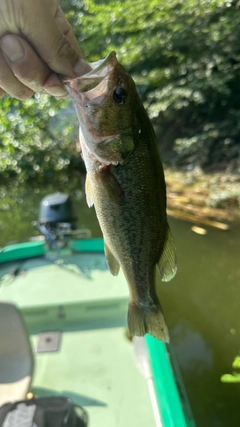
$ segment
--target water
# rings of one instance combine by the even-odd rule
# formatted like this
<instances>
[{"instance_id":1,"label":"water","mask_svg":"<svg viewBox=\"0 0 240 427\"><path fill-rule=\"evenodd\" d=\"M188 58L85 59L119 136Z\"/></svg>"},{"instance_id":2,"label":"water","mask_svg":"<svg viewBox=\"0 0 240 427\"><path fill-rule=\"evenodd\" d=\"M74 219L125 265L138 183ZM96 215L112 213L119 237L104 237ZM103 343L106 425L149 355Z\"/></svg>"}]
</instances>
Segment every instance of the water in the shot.
<instances>
[{"instance_id":1,"label":"water","mask_svg":"<svg viewBox=\"0 0 240 427\"><path fill-rule=\"evenodd\" d=\"M165 313L171 336L195 419L198 427L236 427L240 425L240 384L223 384L220 380L221 375L232 372L231 364L235 356L240 353L240 225L232 226L230 231L225 232L210 228L204 237L191 232L191 224L171 219L171 226L177 247L178 263L178 274L170 283L162 283L159 290L159 294ZM38 233L30 223L37 219L40 200L47 194L57 190L50 187L41 190L37 189L27 189L14 187L7 190L7 194L1 193L0 198L0 246L10 241L25 239ZM86 204L84 194L75 183L64 190L72 195L75 205L75 210L78 217L78 226L91 228L94 237L101 234L93 209L89 209ZM64 188L58 188L61 192Z\"/></svg>"},{"instance_id":2,"label":"water","mask_svg":"<svg viewBox=\"0 0 240 427\"><path fill-rule=\"evenodd\" d=\"M240 351L240 264L239 260L240 250L240 226L233 226L229 232L224 232L208 227L208 235L202 236L192 233L190 224L171 219L171 226L176 241L178 260L178 274L173 281L162 285L159 293L171 332L171 336L177 356L197 425L202 427L234 427L240 425L240 411L238 405L240 394L240 384L223 384L220 380L221 375L232 372L231 364L234 358Z\"/></svg>"}]
</instances>

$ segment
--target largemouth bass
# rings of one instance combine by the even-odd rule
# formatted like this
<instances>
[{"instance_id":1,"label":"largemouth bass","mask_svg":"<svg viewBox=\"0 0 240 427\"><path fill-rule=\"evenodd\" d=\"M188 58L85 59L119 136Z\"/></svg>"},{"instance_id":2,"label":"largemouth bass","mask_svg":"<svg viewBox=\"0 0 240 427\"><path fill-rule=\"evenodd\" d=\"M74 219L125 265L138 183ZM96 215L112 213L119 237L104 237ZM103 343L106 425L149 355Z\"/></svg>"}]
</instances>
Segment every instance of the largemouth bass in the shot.
<instances>
[{"instance_id":1,"label":"largemouth bass","mask_svg":"<svg viewBox=\"0 0 240 427\"><path fill-rule=\"evenodd\" d=\"M169 342L169 336L161 306L156 293L156 275L160 273L161 281L168 281L176 274L176 259L173 241L166 214L166 192L164 174L153 128L136 90L135 83L124 68L118 63L115 52L111 52L104 60L91 64L92 71L82 77L72 80L64 80L69 93L74 100L80 124L80 142L84 161L87 169L86 186L87 202L89 206L94 205L103 235L107 262L112 275L117 275L121 267L128 283L130 296L128 316L129 331L132 336L142 336L148 333L160 340Z\"/></svg>"}]
</instances>

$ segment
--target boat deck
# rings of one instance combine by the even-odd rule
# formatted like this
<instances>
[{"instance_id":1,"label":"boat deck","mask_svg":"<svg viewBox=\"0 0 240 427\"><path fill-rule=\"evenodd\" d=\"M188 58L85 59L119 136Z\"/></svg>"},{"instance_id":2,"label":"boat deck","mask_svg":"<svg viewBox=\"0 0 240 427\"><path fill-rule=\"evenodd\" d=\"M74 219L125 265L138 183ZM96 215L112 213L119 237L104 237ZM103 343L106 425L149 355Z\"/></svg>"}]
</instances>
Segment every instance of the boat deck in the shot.
<instances>
[{"instance_id":1,"label":"boat deck","mask_svg":"<svg viewBox=\"0 0 240 427\"><path fill-rule=\"evenodd\" d=\"M21 309L29 331L35 359L35 366L32 384L32 391L36 396L61 395L70 397L76 405L84 406L89 415L90 427L125 427L130 426L147 427L156 426L146 381L138 369L134 356L133 347L126 334L126 326L128 295L127 285L123 276L113 277L108 271L103 253L85 254L75 254L63 249L61 259L56 261L43 257L2 264L0 271L0 300L12 301ZM41 332L62 331L59 350L51 352L36 352Z\"/></svg>"},{"instance_id":2,"label":"boat deck","mask_svg":"<svg viewBox=\"0 0 240 427\"><path fill-rule=\"evenodd\" d=\"M125 327L102 328L101 326L87 330L80 330L76 324L71 330L63 329L63 333L61 347L59 352L37 354L36 361L35 374L33 379L32 390L35 395L43 396L59 394L70 397L74 403L84 407L88 412L90 420L90 426L122 426L155 426L155 424L146 382L137 369L134 359L131 343L125 338ZM32 343L35 348L38 339L36 335L32 335Z\"/></svg>"}]
</instances>

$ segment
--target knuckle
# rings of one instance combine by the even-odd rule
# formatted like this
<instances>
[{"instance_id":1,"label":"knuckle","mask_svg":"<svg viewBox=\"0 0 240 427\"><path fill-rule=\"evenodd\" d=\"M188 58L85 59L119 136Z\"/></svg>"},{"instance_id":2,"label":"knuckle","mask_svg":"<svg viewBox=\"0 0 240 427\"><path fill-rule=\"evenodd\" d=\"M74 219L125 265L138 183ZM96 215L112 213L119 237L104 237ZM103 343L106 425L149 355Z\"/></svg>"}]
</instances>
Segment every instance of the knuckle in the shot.
<instances>
[{"instance_id":1,"label":"knuckle","mask_svg":"<svg viewBox=\"0 0 240 427\"><path fill-rule=\"evenodd\" d=\"M67 23L66 25L66 29L65 27L64 33L63 33L66 38L72 34L72 29L69 23Z\"/></svg>"},{"instance_id":2,"label":"knuckle","mask_svg":"<svg viewBox=\"0 0 240 427\"><path fill-rule=\"evenodd\" d=\"M56 43L56 44L57 45L53 46L53 50L54 54L52 59L50 59L50 63L56 60L57 57L58 61L60 59L64 59L73 57L77 56L77 54L70 44L66 36L62 34L62 35Z\"/></svg>"},{"instance_id":3,"label":"knuckle","mask_svg":"<svg viewBox=\"0 0 240 427\"><path fill-rule=\"evenodd\" d=\"M59 57L60 56L66 56L66 55L71 48L67 39L64 35L62 35L56 47L56 51Z\"/></svg>"}]
</instances>

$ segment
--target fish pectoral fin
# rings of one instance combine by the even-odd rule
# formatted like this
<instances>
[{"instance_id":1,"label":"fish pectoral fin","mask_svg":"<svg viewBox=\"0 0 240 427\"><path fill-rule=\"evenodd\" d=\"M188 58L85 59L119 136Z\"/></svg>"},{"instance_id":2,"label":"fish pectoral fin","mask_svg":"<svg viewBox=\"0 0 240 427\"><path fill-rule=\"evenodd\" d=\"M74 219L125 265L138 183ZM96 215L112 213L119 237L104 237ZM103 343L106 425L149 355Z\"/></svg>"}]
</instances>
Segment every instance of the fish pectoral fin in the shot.
<instances>
[{"instance_id":1,"label":"fish pectoral fin","mask_svg":"<svg viewBox=\"0 0 240 427\"><path fill-rule=\"evenodd\" d=\"M89 207L92 207L94 203L93 198L93 194L90 180L88 174L86 176L85 186L86 200Z\"/></svg>"},{"instance_id":2,"label":"fish pectoral fin","mask_svg":"<svg viewBox=\"0 0 240 427\"><path fill-rule=\"evenodd\" d=\"M108 266L108 267L110 271L113 276L117 276L119 272L120 266L119 262L117 260L110 250L108 245L104 241L104 246L105 254Z\"/></svg>"},{"instance_id":3,"label":"fish pectoral fin","mask_svg":"<svg viewBox=\"0 0 240 427\"><path fill-rule=\"evenodd\" d=\"M101 181L105 188L109 197L117 204L121 204L123 202L124 198L124 192L120 184L117 179L112 172L109 167L105 167L99 170L99 176L101 180Z\"/></svg>"},{"instance_id":4,"label":"fish pectoral fin","mask_svg":"<svg viewBox=\"0 0 240 427\"><path fill-rule=\"evenodd\" d=\"M158 264L161 280L166 282L171 280L175 275L177 270L176 253L175 247L171 231L169 225L167 225L167 229L165 241L164 248L159 261Z\"/></svg>"}]
</instances>

